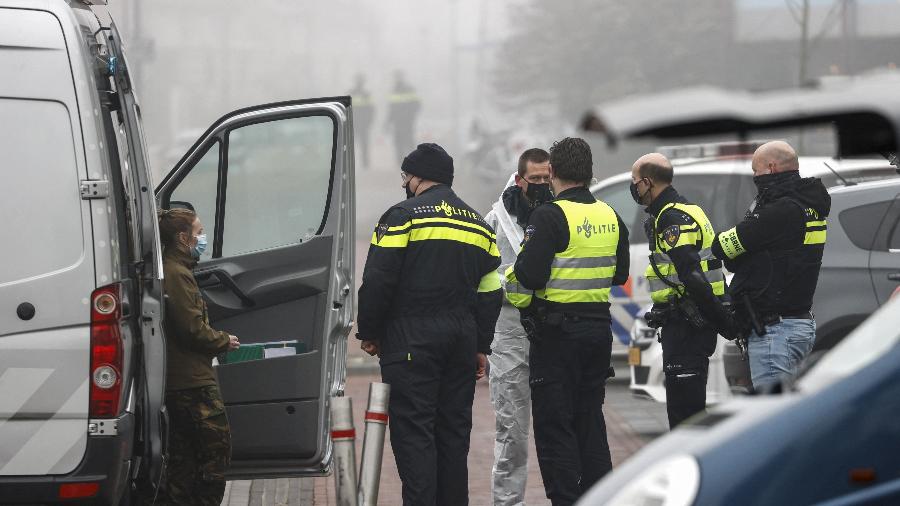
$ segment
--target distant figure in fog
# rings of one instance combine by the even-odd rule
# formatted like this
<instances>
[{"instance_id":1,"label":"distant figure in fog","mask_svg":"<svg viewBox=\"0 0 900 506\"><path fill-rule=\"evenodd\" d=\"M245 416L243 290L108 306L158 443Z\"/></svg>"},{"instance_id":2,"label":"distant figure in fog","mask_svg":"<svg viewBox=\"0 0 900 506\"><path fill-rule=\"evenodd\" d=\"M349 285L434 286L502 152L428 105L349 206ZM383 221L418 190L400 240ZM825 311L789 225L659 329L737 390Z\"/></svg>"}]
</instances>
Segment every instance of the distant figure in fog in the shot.
<instances>
[{"instance_id":1,"label":"distant figure in fog","mask_svg":"<svg viewBox=\"0 0 900 506\"><path fill-rule=\"evenodd\" d=\"M406 81L402 71L396 71L394 88L389 98L389 109L386 127L392 130L394 142L395 154L399 162L399 158L416 147L414 136L415 132L415 122L420 110L421 102L414 88Z\"/></svg>"},{"instance_id":2,"label":"distant figure in fog","mask_svg":"<svg viewBox=\"0 0 900 506\"><path fill-rule=\"evenodd\" d=\"M366 169L371 168L369 146L371 127L374 117L374 105L371 99L370 93L365 86L365 77L361 74L357 74L354 87L350 92L352 99L354 131L355 138L358 142L357 147L357 151L361 153L362 167Z\"/></svg>"}]
</instances>

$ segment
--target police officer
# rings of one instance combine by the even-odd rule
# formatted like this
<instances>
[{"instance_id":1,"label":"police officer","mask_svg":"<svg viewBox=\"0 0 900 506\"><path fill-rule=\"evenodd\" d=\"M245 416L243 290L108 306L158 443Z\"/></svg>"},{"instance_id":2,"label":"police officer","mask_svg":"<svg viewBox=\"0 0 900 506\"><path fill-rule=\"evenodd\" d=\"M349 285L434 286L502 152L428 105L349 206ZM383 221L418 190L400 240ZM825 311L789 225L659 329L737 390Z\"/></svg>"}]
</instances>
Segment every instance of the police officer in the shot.
<instances>
[{"instance_id":1,"label":"police officer","mask_svg":"<svg viewBox=\"0 0 900 506\"><path fill-rule=\"evenodd\" d=\"M752 157L752 169L758 194L746 216L737 226L719 234L712 246L713 253L735 274L729 290L749 341L749 360L753 385L757 389L795 374L800 362L812 349L815 339L815 323L811 310L826 239L827 217L830 211L831 199L819 178L800 178L797 154L789 144L776 140L760 146Z\"/></svg>"},{"instance_id":2,"label":"police officer","mask_svg":"<svg viewBox=\"0 0 900 506\"><path fill-rule=\"evenodd\" d=\"M349 93L352 97L354 132L354 136L358 143L358 150L361 155L362 166L366 169L371 169L370 158L370 136L371 128L374 117L374 106L369 92L365 85L365 77L361 74L357 74L354 88Z\"/></svg>"},{"instance_id":3,"label":"police officer","mask_svg":"<svg viewBox=\"0 0 900 506\"><path fill-rule=\"evenodd\" d=\"M509 304L504 304L497 323L490 358L490 390L496 418L496 432L492 478L492 493L494 506L510 506L524 504L527 478L528 440L530 421L530 389L528 385L528 345L518 310ZM519 159L518 168L500 197L485 218L496 232L501 261L498 272L504 273L515 262L530 214L535 208L551 199L549 184L549 154L539 147L524 151Z\"/></svg>"},{"instance_id":4,"label":"police officer","mask_svg":"<svg viewBox=\"0 0 900 506\"><path fill-rule=\"evenodd\" d=\"M389 97L389 107L387 121L387 125L392 131L395 153L398 158L404 153L411 149L414 144L415 130L415 123L421 107L421 101L415 90L406 80L403 73L398 70L395 74L395 82L394 87Z\"/></svg>"},{"instance_id":5,"label":"police officer","mask_svg":"<svg viewBox=\"0 0 900 506\"><path fill-rule=\"evenodd\" d=\"M631 193L637 204L646 206L646 211L650 216L645 223L651 254L646 273L654 305L647 322L654 327L660 327L669 425L673 428L690 416L705 409L709 357L716 350L717 328L727 339L732 337L733 319L721 300L726 293L721 261L714 259L710 247L715 238L714 229L704 211L681 196L672 185L673 169L666 157L656 152L640 157L632 167Z\"/></svg>"},{"instance_id":6,"label":"police officer","mask_svg":"<svg viewBox=\"0 0 900 506\"><path fill-rule=\"evenodd\" d=\"M421 144L403 160L401 175L408 199L391 207L381 218L373 234L359 294L358 337L365 352L379 355L383 381L391 385L389 406L391 442L402 484L404 505L468 504L467 458L472 421L472 406L476 379L483 377L502 300L501 280L496 270L500 263L494 232L485 221L452 191L453 160L438 144Z\"/></svg>"},{"instance_id":7,"label":"police officer","mask_svg":"<svg viewBox=\"0 0 900 506\"><path fill-rule=\"evenodd\" d=\"M580 138L566 138L554 144L550 151L551 187L557 199L534 210L525 231L524 243L514 266L506 272L507 299L523 311L523 321L531 337L529 362L536 450L546 493L554 505L571 504L612 468L602 407L605 396L605 381L609 375L612 335L608 300L611 286L625 284L629 271L628 231L618 215L609 205L595 199L588 189L592 176L592 157L588 144Z\"/></svg>"}]
</instances>

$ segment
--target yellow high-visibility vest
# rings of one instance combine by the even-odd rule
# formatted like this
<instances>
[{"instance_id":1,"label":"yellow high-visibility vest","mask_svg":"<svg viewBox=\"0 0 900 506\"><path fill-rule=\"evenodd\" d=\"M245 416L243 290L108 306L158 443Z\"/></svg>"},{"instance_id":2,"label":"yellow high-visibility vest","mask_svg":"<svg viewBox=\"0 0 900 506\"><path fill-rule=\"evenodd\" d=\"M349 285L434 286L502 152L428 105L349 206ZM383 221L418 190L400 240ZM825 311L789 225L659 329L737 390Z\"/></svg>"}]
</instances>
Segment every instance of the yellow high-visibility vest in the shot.
<instances>
[{"instance_id":1,"label":"yellow high-visibility vest","mask_svg":"<svg viewBox=\"0 0 900 506\"><path fill-rule=\"evenodd\" d=\"M530 305L534 297L555 303L608 302L612 282L616 269L616 255L619 239L619 221L613 209L605 203L599 201L592 203L579 203L560 199L549 205L557 205L564 213L569 231L569 240L566 250L556 253L551 266L550 278L544 288L532 292L518 284L511 266L506 273L506 297L517 308L524 308Z\"/></svg>"},{"instance_id":2,"label":"yellow high-visibility vest","mask_svg":"<svg viewBox=\"0 0 900 506\"><path fill-rule=\"evenodd\" d=\"M660 279L654 271L652 265L648 265L645 275L648 280L652 301L660 303L669 301L672 297L680 297L684 295L684 286L680 283L675 267L667 253L671 249L685 245L700 245L699 253L701 269L711 285L715 295L723 296L725 292L724 275L720 261L716 260L710 249L715 238L715 232L704 211L697 205L678 203L671 203L663 207L654 222L655 238L655 249L650 258L655 262L662 276L678 288L674 288ZM663 237L664 231L657 230L659 218L668 208L675 208L689 215L697 223L688 225L679 225L679 234L675 243L670 245Z\"/></svg>"}]
</instances>

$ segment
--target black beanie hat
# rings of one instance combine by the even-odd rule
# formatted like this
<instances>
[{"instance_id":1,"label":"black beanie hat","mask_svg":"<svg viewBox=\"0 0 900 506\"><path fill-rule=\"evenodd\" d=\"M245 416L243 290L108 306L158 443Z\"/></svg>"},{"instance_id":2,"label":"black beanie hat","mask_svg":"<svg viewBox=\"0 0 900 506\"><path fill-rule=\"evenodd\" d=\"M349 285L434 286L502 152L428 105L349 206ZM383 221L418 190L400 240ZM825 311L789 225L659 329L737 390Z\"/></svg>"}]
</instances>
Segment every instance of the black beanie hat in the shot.
<instances>
[{"instance_id":1,"label":"black beanie hat","mask_svg":"<svg viewBox=\"0 0 900 506\"><path fill-rule=\"evenodd\" d=\"M448 185L452 185L454 169L452 157L440 146L434 143L421 143L417 148L404 158L401 168L403 172L428 180Z\"/></svg>"}]
</instances>

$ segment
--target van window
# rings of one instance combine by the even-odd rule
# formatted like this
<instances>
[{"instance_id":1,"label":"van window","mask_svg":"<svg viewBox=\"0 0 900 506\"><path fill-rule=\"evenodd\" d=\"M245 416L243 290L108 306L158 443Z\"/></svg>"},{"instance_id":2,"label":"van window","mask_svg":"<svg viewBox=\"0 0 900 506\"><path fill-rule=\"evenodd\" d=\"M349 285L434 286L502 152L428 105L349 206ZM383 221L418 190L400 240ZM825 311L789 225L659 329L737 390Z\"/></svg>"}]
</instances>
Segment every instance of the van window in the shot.
<instances>
[{"instance_id":1,"label":"van window","mask_svg":"<svg viewBox=\"0 0 900 506\"><path fill-rule=\"evenodd\" d=\"M325 116L306 116L249 125L232 131L228 135L227 177L222 252L224 257L287 245L298 244L318 234L324 222L332 172L335 125L333 118Z\"/></svg>"},{"instance_id":2,"label":"van window","mask_svg":"<svg viewBox=\"0 0 900 506\"><path fill-rule=\"evenodd\" d=\"M0 261L0 285L58 271L78 264L84 252L82 210L73 136L68 110L60 103L52 101L7 99L0 98L0 150L2 154L5 191L3 197L3 231L5 248Z\"/></svg>"},{"instance_id":3,"label":"van window","mask_svg":"<svg viewBox=\"0 0 900 506\"><path fill-rule=\"evenodd\" d=\"M856 247L867 250L878 249L875 244L878 230L883 218L891 205L891 200L857 206L844 210L839 215L840 224L850 240Z\"/></svg>"},{"instance_id":4,"label":"van window","mask_svg":"<svg viewBox=\"0 0 900 506\"><path fill-rule=\"evenodd\" d=\"M179 184L170 197L170 207L179 207L179 203L188 203L193 207L202 223L210 244L215 234L215 225L216 199L219 159L219 143L217 142L210 146L206 152ZM199 260L207 260L211 258L213 249L210 245L204 252Z\"/></svg>"}]
</instances>

